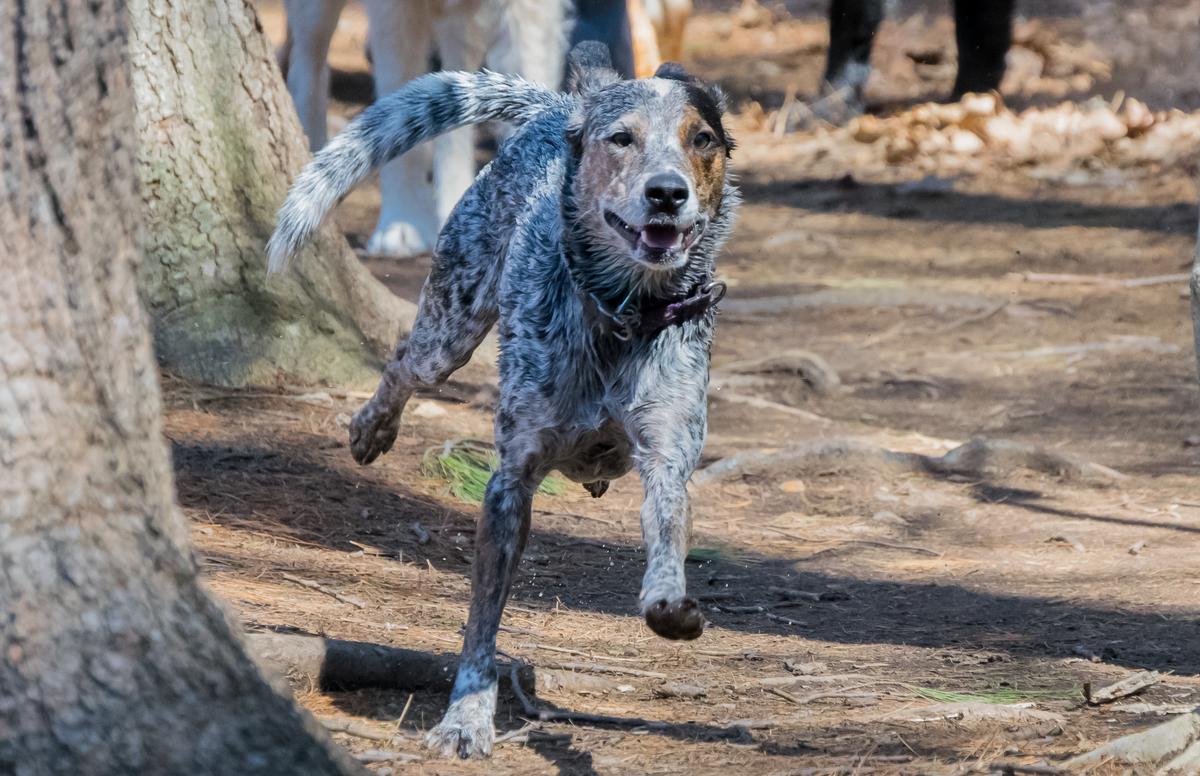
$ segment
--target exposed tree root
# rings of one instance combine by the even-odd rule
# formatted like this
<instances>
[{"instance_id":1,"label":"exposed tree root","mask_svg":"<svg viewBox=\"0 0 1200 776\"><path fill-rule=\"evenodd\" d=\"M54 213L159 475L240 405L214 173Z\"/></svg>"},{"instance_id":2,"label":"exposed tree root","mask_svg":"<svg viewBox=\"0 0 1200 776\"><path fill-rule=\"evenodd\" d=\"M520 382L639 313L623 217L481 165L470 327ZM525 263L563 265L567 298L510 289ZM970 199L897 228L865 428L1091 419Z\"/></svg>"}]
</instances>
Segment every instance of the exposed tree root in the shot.
<instances>
[{"instance_id":1,"label":"exposed tree root","mask_svg":"<svg viewBox=\"0 0 1200 776\"><path fill-rule=\"evenodd\" d=\"M452 688L457 662L456 656L306 635L264 632L247 634L246 638L250 653L271 671L286 677L293 686L318 688L324 690L349 690L365 688L448 691ZM547 692L604 692L616 689L621 682L568 670L535 668L521 662L519 675L526 691ZM516 673L501 672L501 684L507 684Z\"/></svg>"},{"instance_id":2,"label":"exposed tree root","mask_svg":"<svg viewBox=\"0 0 1200 776\"><path fill-rule=\"evenodd\" d=\"M823 395L836 391L841 385L841 381L836 371L819 355L801 350L787 350L779 353L760 358L739 361L727 364L713 371L713 383L719 384L732 375L786 375L798 377L808 384L815 393Z\"/></svg>"},{"instance_id":3,"label":"exposed tree root","mask_svg":"<svg viewBox=\"0 0 1200 776\"><path fill-rule=\"evenodd\" d=\"M724 458L697 472L692 479L695 484L702 485L736 476L768 474L774 472L793 474L799 469L817 467L855 472L867 469L981 477L1001 476L1021 468L1065 479L1102 484L1124 479L1124 475L1110 468L1063 453L1034 445L1006 440L975 438L940 456L891 451L859 439L839 438L814 441L775 452L749 451Z\"/></svg>"},{"instance_id":4,"label":"exposed tree root","mask_svg":"<svg viewBox=\"0 0 1200 776\"><path fill-rule=\"evenodd\" d=\"M372 687L376 688L449 690L452 685L457 660L449 654L437 655L415 650L387 647L369 643L348 641L305 635L264 632L247 634L246 639L251 653L269 668L287 677L293 685L313 687L325 690L348 690Z\"/></svg>"},{"instance_id":5,"label":"exposed tree root","mask_svg":"<svg viewBox=\"0 0 1200 776\"><path fill-rule=\"evenodd\" d=\"M728 299L723 302L722 311L728 314L771 314L798 309L828 307L869 307L873 308L926 307L965 310L983 313L992 310L997 300L980 296L929 289L906 287L885 288L829 288L802 294L745 299Z\"/></svg>"},{"instance_id":6,"label":"exposed tree root","mask_svg":"<svg viewBox=\"0 0 1200 776\"><path fill-rule=\"evenodd\" d=\"M1141 766L1162 764L1154 773L1164 776L1178 774L1194 774L1200 771L1200 708L1194 712L1181 716L1141 732L1118 738L1090 752L1078 756L1062 764L1065 771L1073 773L1106 762L1118 762L1133 766Z\"/></svg>"}]
</instances>

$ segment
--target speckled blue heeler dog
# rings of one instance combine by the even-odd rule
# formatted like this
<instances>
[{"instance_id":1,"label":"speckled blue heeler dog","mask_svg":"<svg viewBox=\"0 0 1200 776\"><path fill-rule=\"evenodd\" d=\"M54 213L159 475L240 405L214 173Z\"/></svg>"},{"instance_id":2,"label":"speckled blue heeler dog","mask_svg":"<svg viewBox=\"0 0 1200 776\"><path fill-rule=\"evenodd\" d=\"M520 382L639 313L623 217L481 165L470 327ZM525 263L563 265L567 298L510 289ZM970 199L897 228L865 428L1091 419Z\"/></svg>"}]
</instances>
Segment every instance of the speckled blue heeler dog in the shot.
<instances>
[{"instance_id":1,"label":"speckled blue heeler dog","mask_svg":"<svg viewBox=\"0 0 1200 776\"><path fill-rule=\"evenodd\" d=\"M498 678L494 654L499 621L530 526L532 497L542 477L555 468L600 497L610 481L637 466L645 491L641 517L647 560L640 601L648 626L667 639L695 639L705 623L696 601L686 596L684 564L691 519L686 485L699 459L706 432L706 395L715 306L724 287L714 279L714 258L729 234L739 198L726 165L733 143L722 123L723 96L676 65L664 65L653 78L625 82L606 66L604 49L582 44L573 55L568 94L554 93L515 78L488 73L438 73L418 79L368 109L316 156L289 193L269 248L273 271L306 240L333 206L373 169L427 139L460 125L503 119L518 126L458 205L441 233L412 334L401 340L373 398L357 412L350 429L352 454L363 465L389 450L397 435L402 409L416 388L439 384L465 363L494 323L499 320L501 393L494 428L501 464L489 483L477 530L472 599L464 647L449 709L426 743L448 755L481 756L491 753Z\"/></svg>"}]
</instances>

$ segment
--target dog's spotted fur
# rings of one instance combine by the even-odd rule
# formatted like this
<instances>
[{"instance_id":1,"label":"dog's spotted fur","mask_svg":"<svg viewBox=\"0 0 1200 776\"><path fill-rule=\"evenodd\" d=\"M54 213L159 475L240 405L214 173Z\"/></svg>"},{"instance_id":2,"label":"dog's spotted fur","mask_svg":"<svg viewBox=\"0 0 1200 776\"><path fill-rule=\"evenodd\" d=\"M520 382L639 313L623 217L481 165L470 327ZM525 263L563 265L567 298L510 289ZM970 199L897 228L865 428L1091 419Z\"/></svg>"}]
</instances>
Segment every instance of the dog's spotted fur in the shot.
<instances>
[{"instance_id":1,"label":"dog's spotted fur","mask_svg":"<svg viewBox=\"0 0 1200 776\"><path fill-rule=\"evenodd\" d=\"M416 388L440 383L465 362L493 324L499 321L501 393L494 428L501 464L489 484L477 530L472 602L459 671L446 716L427 738L430 746L451 755L482 756L491 752L496 691L495 640L501 615L529 530L533 492L552 468L602 494L608 481L637 468L645 489L641 518L647 561L640 600L648 626L667 639L696 639L705 627L699 607L685 592L684 563L691 520L686 484L698 463L705 436L709 356L714 324L713 310L666 328L621 340L605 326L597 310L646 309L688 296L713 278L715 255L728 236L739 199L725 162L733 144L722 124L723 103L718 90L694 80L677 66L665 66L655 78L625 82L599 63L596 48L577 52L569 96L551 93L511 77L442 73L420 79L369 109L317 156L292 189L271 242L272 268L303 243L338 199L371 170L421 140L464 123L501 118L521 124L459 203L439 238L431 274L421 294L419 316L410 335L400 342L373 398L356 414L351 427L351 453L364 465L389 449L395 440L403 407ZM677 197L669 213L653 205L664 189ZM653 188L660 179L677 187Z\"/></svg>"}]
</instances>

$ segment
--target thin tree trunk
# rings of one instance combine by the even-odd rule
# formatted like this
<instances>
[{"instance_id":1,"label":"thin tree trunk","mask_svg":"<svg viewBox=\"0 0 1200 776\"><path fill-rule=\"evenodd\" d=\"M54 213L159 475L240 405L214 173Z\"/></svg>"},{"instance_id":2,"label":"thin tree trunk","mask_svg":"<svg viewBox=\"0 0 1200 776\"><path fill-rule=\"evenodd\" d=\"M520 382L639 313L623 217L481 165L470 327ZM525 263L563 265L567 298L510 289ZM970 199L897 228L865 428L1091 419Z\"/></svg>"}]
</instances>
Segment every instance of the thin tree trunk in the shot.
<instances>
[{"instance_id":1,"label":"thin tree trunk","mask_svg":"<svg viewBox=\"0 0 1200 776\"><path fill-rule=\"evenodd\" d=\"M1197 359L1198 369L1200 371L1200 235L1198 235L1194 256L1193 265L1190 282L1191 298L1191 307L1194 337L1194 346Z\"/></svg>"},{"instance_id":2,"label":"thin tree trunk","mask_svg":"<svg viewBox=\"0 0 1200 776\"><path fill-rule=\"evenodd\" d=\"M309 157L298 119L250 0L131 0L128 5L134 94L137 106L138 166L145 217L142 244L145 255L139 282L154 323L156 347L162 366L187 378L226 385L265 384L287 378L300 381L371 385L400 328L408 329L415 311L413 305L393 296L362 266L331 222L285 276L266 280L264 246L291 178Z\"/></svg>"},{"instance_id":3,"label":"thin tree trunk","mask_svg":"<svg viewBox=\"0 0 1200 776\"><path fill-rule=\"evenodd\" d=\"M117 0L11 0L0 4L0 323L0 773L30 776L45 774L342 774L361 771L288 700L269 686L248 659L230 621L199 585L183 518L175 506L147 319L137 300L138 215L143 205L135 184L133 111L123 4Z\"/></svg>"}]
</instances>

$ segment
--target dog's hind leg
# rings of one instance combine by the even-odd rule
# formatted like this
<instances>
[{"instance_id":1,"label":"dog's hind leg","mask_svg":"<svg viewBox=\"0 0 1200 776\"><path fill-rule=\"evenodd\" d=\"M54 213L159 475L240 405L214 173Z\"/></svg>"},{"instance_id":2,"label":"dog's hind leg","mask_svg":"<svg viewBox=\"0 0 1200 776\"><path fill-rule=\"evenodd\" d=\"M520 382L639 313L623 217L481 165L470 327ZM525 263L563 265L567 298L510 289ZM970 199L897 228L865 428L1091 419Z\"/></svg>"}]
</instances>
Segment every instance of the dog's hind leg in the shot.
<instances>
[{"instance_id":1,"label":"dog's hind leg","mask_svg":"<svg viewBox=\"0 0 1200 776\"><path fill-rule=\"evenodd\" d=\"M453 229L451 225L440 242L431 273L421 292L417 316L410 334L400 340L373 396L355 415L350 426L350 449L355 460L366 466L391 448L397 435L403 408L415 389L439 385L469 360L494 323L498 313L496 294L501 265L494 253L480 248L477 237L473 243L467 238L476 233L467 229Z\"/></svg>"},{"instance_id":2,"label":"dog's hind leg","mask_svg":"<svg viewBox=\"0 0 1200 776\"><path fill-rule=\"evenodd\" d=\"M652 358L640 376L633 407L628 419L628 431L635 444L635 460L644 488L641 522L647 562L640 597L642 612L650 629L662 637L679 640L695 639L702 634L705 622L696 600L686 596L685 564L691 525L691 514L687 483L699 462L706 431L708 367L708 345L681 343L683 334L677 329L660 334L660 357Z\"/></svg>"},{"instance_id":3,"label":"dog's hind leg","mask_svg":"<svg viewBox=\"0 0 1200 776\"><path fill-rule=\"evenodd\" d=\"M509 590L529 533L533 493L546 473L543 452L536 433L516 434L500 444L501 465L488 484L481 517L476 530L471 603L462 652L449 706L442 720L427 736L426 745L446 756L479 757L490 754L494 738L494 717L497 693L497 671L495 663L496 637Z\"/></svg>"}]
</instances>

